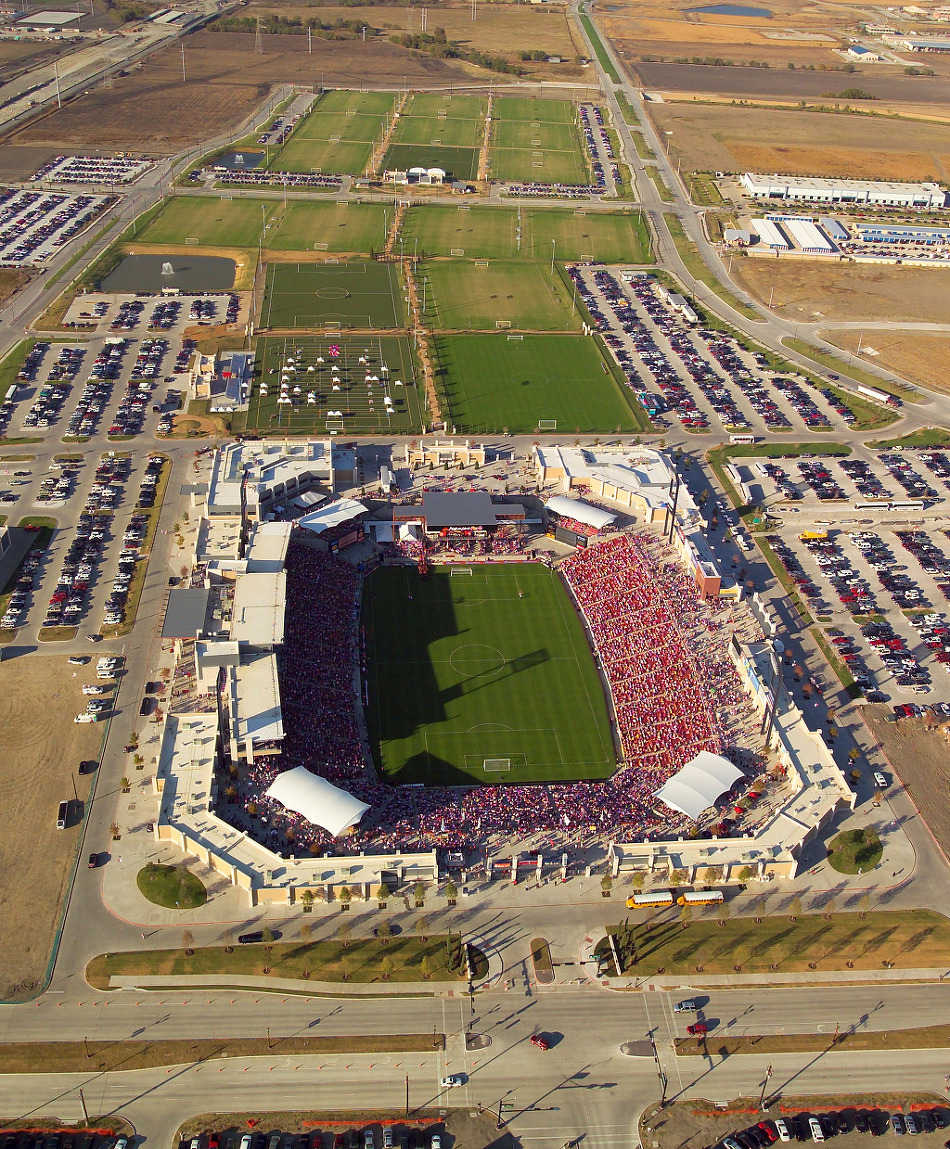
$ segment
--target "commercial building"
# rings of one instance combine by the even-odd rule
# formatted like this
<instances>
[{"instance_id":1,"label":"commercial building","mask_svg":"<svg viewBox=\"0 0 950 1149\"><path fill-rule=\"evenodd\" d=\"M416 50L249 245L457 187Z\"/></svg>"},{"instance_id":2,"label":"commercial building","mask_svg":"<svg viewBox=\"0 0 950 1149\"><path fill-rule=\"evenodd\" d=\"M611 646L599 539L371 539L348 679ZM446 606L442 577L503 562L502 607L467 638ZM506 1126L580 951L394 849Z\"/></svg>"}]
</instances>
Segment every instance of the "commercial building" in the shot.
<instances>
[{"instance_id":1,"label":"commercial building","mask_svg":"<svg viewBox=\"0 0 950 1149\"><path fill-rule=\"evenodd\" d=\"M847 51L847 55L851 59L863 62L878 62L882 59L879 54L861 45L854 44L850 46Z\"/></svg>"},{"instance_id":2,"label":"commercial building","mask_svg":"<svg viewBox=\"0 0 950 1149\"><path fill-rule=\"evenodd\" d=\"M950 37L937 37L929 38L914 36L908 36L901 41L901 47L906 50L914 52L942 53L950 52Z\"/></svg>"},{"instance_id":3,"label":"commercial building","mask_svg":"<svg viewBox=\"0 0 950 1149\"><path fill-rule=\"evenodd\" d=\"M791 245L779 225L770 219L752 219L751 224L752 228L760 238L763 244L773 251L787 251L791 250Z\"/></svg>"},{"instance_id":4,"label":"commercial building","mask_svg":"<svg viewBox=\"0 0 950 1149\"><path fill-rule=\"evenodd\" d=\"M765 175L747 172L741 177L741 184L749 194L757 198L770 198L829 203L864 203L883 206L916 207L934 209L946 207L946 192L934 183L904 183L888 181L866 181L778 175Z\"/></svg>"},{"instance_id":5,"label":"commercial building","mask_svg":"<svg viewBox=\"0 0 950 1149\"><path fill-rule=\"evenodd\" d=\"M322 440L270 442L234 442L222 447L215 455L207 491L207 513L209 517L248 518L252 520L262 520L295 503L301 496L317 488L333 494L338 483L352 484L355 473L355 450L331 439Z\"/></svg>"},{"instance_id":6,"label":"commercial building","mask_svg":"<svg viewBox=\"0 0 950 1149\"><path fill-rule=\"evenodd\" d=\"M819 228L810 221L794 219L786 221L786 227L797 247L803 252L809 254L831 254L834 250L833 246Z\"/></svg>"},{"instance_id":7,"label":"commercial building","mask_svg":"<svg viewBox=\"0 0 950 1149\"><path fill-rule=\"evenodd\" d=\"M502 526L520 524L526 521L525 508L520 504L494 501L488 492L462 493L430 492L424 494L421 505L394 505L392 512L393 529L403 535L406 528L417 527L425 536L448 539L464 539L485 538Z\"/></svg>"}]
</instances>

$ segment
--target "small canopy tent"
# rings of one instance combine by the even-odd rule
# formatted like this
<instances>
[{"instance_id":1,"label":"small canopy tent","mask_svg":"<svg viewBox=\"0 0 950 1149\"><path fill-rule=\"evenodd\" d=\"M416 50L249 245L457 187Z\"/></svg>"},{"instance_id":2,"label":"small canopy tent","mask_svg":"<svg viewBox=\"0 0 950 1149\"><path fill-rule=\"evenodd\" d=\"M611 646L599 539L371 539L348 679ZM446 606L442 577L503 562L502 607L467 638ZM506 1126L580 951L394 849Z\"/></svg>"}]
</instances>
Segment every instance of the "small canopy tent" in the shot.
<instances>
[{"instance_id":1,"label":"small canopy tent","mask_svg":"<svg viewBox=\"0 0 950 1149\"><path fill-rule=\"evenodd\" d=\"M266 792L267 796L275 799L285 807L301 814L314 825L320 826L336 837L357 823L370 807L347 792L301 766L278 775Z\"/></svg>"},{"instance_id":2,"label":"small canopy tent","mask_svg":"<svg viewBox=\"0 0 950 1149\"><path fill-rule=\"evenodd\" d=\"M571 517L594 528L599 531L616 521L617 515L610 512L594 506L582 500L574 499L561 495L556 495L547 501L545 508L560 516Z\"/></svg>"},{"instance_id":3,"label":"small canopy tent","mask_svg":"<svg viewBox=\"0 0 950 1149\"><path fill-rule=\"evenodd\" d=\"M706 751L702 751L659 789L654 795L671 808L695 821L743 776L742 771L726 759Z\"/></svg>"}]
</instances>

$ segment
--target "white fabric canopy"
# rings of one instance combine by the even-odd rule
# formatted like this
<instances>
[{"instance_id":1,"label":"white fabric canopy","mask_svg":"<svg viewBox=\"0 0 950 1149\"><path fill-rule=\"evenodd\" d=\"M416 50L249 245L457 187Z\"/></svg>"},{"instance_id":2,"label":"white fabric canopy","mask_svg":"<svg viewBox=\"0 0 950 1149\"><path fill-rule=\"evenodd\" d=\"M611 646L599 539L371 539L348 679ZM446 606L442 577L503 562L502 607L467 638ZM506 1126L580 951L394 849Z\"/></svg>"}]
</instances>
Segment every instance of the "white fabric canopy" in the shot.
<instances>
[{"instance_id":1,"label":"white fabric canopy","mask_svg":"<svg viewBox=\"0 0 950 1149\"><path fill-rule=\"evenodd\" d=\"M616 515L591 505L582 500L574 499L561 495L555 495L545 504L546 508L559 515L571 517L579 521L600 530L616 521Z\"/></svg>"},{"instance_id":2,"label":"white fabric canopy","mask_svg":"<svg viewBox=\"0 0 950 1149\"><path fill-rule=\"evenodd\" d=\"M275 799L285 807L301 814L314 825L320 826L336 837L355 824L370 807L347 792L301 766L278 775L266 792L267 796Z\"/></svg>"},{"instance_id":3,"label":"white fabric canopy","mask_svg":"<svg viewBox=\"0 0 950 1149\"><path fill-rule=\"evenodd\" d=\"M654 795L668 806L695 821L725 793L742 776L742 771L725 758L703 750L659 789Z\"/></svg>"}]
</instances>

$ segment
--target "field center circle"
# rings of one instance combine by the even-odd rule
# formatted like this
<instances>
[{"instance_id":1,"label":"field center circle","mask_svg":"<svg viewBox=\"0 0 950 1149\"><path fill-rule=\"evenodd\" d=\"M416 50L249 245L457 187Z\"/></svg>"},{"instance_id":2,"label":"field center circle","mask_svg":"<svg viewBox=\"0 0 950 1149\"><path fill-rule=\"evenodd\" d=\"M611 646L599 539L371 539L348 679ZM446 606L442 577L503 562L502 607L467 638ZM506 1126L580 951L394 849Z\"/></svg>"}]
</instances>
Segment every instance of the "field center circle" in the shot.
<instances>
[{"instance_id":1,"label":"field center circle","mask_svg":"<svg viewBox=\"0 0 950 1149\"><path fill-rule=\"evenodd\" d=\"M507 661L500 651L490 645L470 644L457 647L450 656L449 663L456 672L468 678L484 677L499 673L507 665Z\"/></svg>"},{"instance_id":2,"label":"field center circle","mask_svg":"<svg viewBox=\"0 0 950 1149\"><path fill-rule=\"evenodd\" d=\"M339 286L328 286L319 288L315 292L315 296L322 299L329 299L336 300L348 298L351 293L346 289Z\"/></svg>"}]
</instances>

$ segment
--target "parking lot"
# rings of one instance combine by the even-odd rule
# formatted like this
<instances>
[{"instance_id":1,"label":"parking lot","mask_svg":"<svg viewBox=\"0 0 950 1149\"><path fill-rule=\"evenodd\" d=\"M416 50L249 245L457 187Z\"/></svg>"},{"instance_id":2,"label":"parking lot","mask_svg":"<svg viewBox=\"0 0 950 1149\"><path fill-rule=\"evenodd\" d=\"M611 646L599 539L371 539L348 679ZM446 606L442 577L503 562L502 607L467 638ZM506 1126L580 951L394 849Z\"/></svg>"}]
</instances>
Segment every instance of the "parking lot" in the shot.
<instances>
[{"instance_id":1,"label":"parking lot","mask_svg":"<svg viewBox=\"0 0 950 1149\"><path fill-rule=\"evenodd\" d=\"M32 190L4 189L0 192L0 266L18 266L42 264L61 247L87 227L117 199L113 196L79 195L62 192L46 193Z\"/></svg>"},{"instance_id":2,"label":"parking lot","mask_svg":"<svg viewBox=\"0 0 950 1149\"><path fill-rule=\"evenodd\" d=\"M568 270L593 319L626 376L628 386L637 393L662 399L657 408L660 417L667 410L687 429L696 432L722 428L734 431L842 430L855 420L851 411L829 388L819 389L803 376L774 374L762 355L751 353L731 336L687 322L682 310L661 295L659 282L652 275L637 273L616 274L599 268L578 265Z\"/></svg>"}]
</instances>

